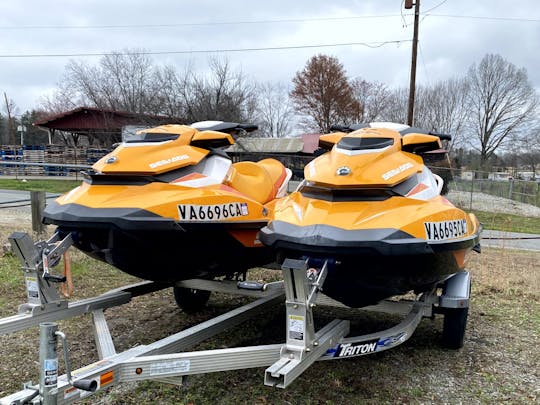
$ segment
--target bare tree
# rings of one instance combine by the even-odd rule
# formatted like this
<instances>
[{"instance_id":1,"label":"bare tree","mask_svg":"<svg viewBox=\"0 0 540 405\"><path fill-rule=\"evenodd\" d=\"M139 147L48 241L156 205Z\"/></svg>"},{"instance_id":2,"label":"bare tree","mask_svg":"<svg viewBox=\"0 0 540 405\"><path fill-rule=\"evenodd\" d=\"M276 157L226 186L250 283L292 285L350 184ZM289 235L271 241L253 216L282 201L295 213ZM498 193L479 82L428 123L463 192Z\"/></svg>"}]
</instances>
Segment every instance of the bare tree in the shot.
<instances>
[{"instance_id":1,"label":"bare tree","mask_svg":"<svg viewBox=\"0 0 540 405\"><path fill-rule=\"evenodd\" d=\"M407 123L407 113L409 92L409 88L398 88L391 91L389 96L386 102L386 106L383 111L380 118L381 121L385 121L399 123Z\"/></svg>"},{"instance_id":2,"label":"bare tree","mask_svg":"<svg viewBox=\"0 0 540 405\"><path fill-rule=\"evenodd\" d=\"M524 130L535 114L538 104L538 99L532 86L528 80L526 69L519 69L499 55L487 54L479 64L473 64L469 70L467 77L470 87L470 91L467 101L467 106L469 110L469 127L472 134L471 146L480 151L481 162L483 166L497 149L512 135Z\"/></svg>"},{"instance_id":3,"label":"bare tree","mask_svg":"<svg viewBox=\"0 0 540 405\"><path fill-rule=\"evenodd\" d=\"M532 172L532 179L535 180L539 177L536 176L536 171L540 166L540 122L538 119L528 132L523 135L519 141L515 142L516 147L514 151L523 165L529 167Z\"/></svg>"},{"instance_id":4,"label":"bare tree","mask_svg":"<svg viewBox=\"0 0 540 405\"><path fill-rule=\"evenodd\" d=\"M190 65L183 72L179 74L173 66L164 66L166 67L156 69L156 75L159 111L160 114L173 118L183 118L187 121L186 117L188 108L188 103L191 98L189 97L190 81L192 75Z\"/></svg>"},{"instance_id":5,"label":"bare tree","mask_svg":"<svg viewBox=\"0 0 540 405\"><path fill-rule=\"evenodd\" d=\"M258 86L258 105L257 112L259 124L259 130L263 136L276 138L286 136L290 133L292 120L294 115L294 110L289 95L289 90L283 83L266 83Z\"/></svg>"},{"instance_id":6,"label":"bare tree","mask_svg":"<svg viewBox=\"0 0 540 405\"><path fill-rule=\"evenodd\" d=\"M68 81L62 81L51 95L45 95L39 100L40 110L46 111L50 114L55 114L71 110L86 103L85 101L82 101L81 96L78 94Z\"/></svg>"},{"instance_id":7,"label":"bare tree","mask_svg":"<svg viewBox=\"0 0 540 405\"><path fill-rule=\"evenodd\" d=\"M138 113L158 113L161 107L159 103L159 90L156 70L150 58L139 51L131 51L117 52L103 56L98 66L88 65L81 61L71 61L67 64L63 80L53 97L45 101L43 106L50 110L64 109L82 105L114 110Z\"/></svg>"},{"instance_id":8,"label":"bare tree","mask_svg":"<svg viewBox=\"0 0 540 405\"><path fill-rule=\"evenodd\" d=\"M16 121L17 108L15 102L7 96L7 95L4 91L4 109L7 115L6 130L6 134L7 134L6 138L7 144L14 145L16 142L15 137L16 139L16 135L17 119Z\"/></svg>"},{"instance_id":9,"label":"bare tree","mask_svg":"<svg viewBox=\"0 0 540 405\"><path fill-rule=\"evenodd\" d=\"M329 132L332 124L341 123L347 124L357 122L361 114L361 106L355 99L344 68L337 58L325 55L318 55L311 58L302 71L297 72L293 80L294 88L291 93L296 112L303 116L302 123L306 129L324 132Z\"/></svg>"},{"instance_id":10,"label":"bare tree","mask_svg":"<svg viewBox=\"0 0 540 405\"><path fill-rule=\"evenodd\" d=\"M80 61L72 61L67 65L65 75L56 92L49 98L42 101L42 107L51 112L59 112L82 106L96 107L102 109L154 115L163 115L188 122L213 119L217 120L236 121L253 120L257 103L255 85L247 79L241 71L235 71L226 60L211 59L209 73L196 75L189 64L181 74L172 66L161 67L153 65L151 59L142 52L134 50L108 54L101 59L99 65L88 65Z\"/></svg>"},{"instance_id":11,"label":"bare tree","mask_svg":"<svg viewBox=\"0 0 540 405\"><path fill-rule=\"evenodd\" d=\"M189 121L212 120L218 120L238 122L253 121L256 108L256 86L240 71L234 71L228 60L210 59L210 71L208 75L191 75L191 81L188 85L189 93L186 93L187 101L187 117Z\"/></svg>"},{"instance_id":12,"label":"bare tree","mask_svg":"<svg viewBox=\"0 0 540 405\"><path fill-rule=\"evenodd\" d=\"M415 115L414 120L415 126L428 130L435 131L452 135L452 140L449 145L449 149L460 146L464 140L464 135L468 113L466 102L468 95L469 87L467 81L461 78L454 78L438 82L432 86L420 86L417 91L415 106Z\"/></svg>"},{"instance_id":13,"label":"bare tree","mask_svg":"<svg viewBox=\"0 0 540 405\"><path fill-rule=\"evenodd\" d=\"M367 123L381 120L385 113L385 111L388 107L392 93L385 84L378 82L369 82L360 78L355 78L351 83L354 97L361 106L361 115L359 118L361 122Z\"/></svg>"}]
</instances>

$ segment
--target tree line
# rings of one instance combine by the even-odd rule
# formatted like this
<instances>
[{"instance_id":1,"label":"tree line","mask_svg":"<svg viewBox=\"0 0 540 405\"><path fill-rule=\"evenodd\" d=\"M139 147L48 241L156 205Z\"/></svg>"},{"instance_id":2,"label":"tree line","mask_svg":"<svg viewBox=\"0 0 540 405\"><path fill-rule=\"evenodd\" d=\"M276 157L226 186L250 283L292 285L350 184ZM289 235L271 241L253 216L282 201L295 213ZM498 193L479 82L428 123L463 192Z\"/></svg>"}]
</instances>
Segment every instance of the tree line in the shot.
<instances>
[{"instance_id":1,"label":"tree line","mask_svg":"<svg viewBox=\"0 0 540 405\"><path fill-rule=\"evenodd\" d=\"M67 64L64 75L55 92L42 100L39 109L25 113L19 118L13 117L14 103L6 97L4 110L12 110L9 114L0 117L0 129L4 135L2 142L15 140L13 129L16 124L23 124L36 133L35 137L44 136L31 126L31 120L47 114L57 113L84 106L136 113L167 116L188 123L204 120L218 120L255 123L259 125L258 136L275 137L290 136L293 129L299 126L305 132L328 133L331 125L379 121L406 122L408 95L408 88L391 88L383 83L368 81L360 77L349 78L343 65L336 57L321 54L311 57L303 68L296 73L290 85L282 83L259 83L231 65L227 59L209 59L209 72L199 73L189 64L182 71L173 66L157 66L149 56L139 52L124 51L103 56L96 66L80 61L72 61ZM472 64L464 75L417 87L414 114L414 125L429 130L452 134L451 150L471 150L476 152L482 169L505 146L508 153L533 155L526 160L538 163L540 144L539 98L528 78L526 70L516 66L499 55L487 54L477 63ZM33 134L27 134L29 143Z\"/></svg>"}]
</instances>

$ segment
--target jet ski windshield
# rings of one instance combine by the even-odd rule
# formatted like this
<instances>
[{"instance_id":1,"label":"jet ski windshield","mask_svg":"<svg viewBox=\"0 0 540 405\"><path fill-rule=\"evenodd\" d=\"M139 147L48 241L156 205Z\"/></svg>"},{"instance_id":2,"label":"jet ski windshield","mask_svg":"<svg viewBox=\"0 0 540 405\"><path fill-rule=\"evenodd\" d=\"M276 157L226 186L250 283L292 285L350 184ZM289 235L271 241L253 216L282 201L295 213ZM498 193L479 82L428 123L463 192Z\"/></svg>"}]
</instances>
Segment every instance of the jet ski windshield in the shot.
<instances>
[{"instance_id":1,"label":"jet ski windshield","mask_svg":"<svg viewBox=\"0 0 540 405\"><path fill-rule=\"evenodd\" d=\"M125 138L124 142L128 143L149 142L162 142L170 140L176 140L179 136L179 134L163 133L141 132L140 133L132 134Z\"/></svg>"},{"instance_id":2,"label":"jet ski windshield","mask_svg":"<svg viewBox=\"0 0 540 405\"><path fill-rule=\"evenodd\" d=\"M389 146L393 145L394 141L392 138L369 138L351 137L345 136L337 143L337 148L341 149L350 150L375 150L382 149Z\"/></svg>"}]
</instances>

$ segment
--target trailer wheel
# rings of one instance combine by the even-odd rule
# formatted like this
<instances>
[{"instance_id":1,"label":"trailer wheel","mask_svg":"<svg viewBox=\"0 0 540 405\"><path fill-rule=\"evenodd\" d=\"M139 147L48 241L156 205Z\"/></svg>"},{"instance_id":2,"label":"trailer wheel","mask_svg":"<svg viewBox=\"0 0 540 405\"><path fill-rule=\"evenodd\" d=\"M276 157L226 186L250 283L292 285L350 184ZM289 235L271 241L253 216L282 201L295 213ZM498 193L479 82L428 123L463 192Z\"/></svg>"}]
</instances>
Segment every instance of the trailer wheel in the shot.
<instances>
[{"instance_id":1,"label":"trailer wheel","mask_svg":"<svg viewBox=\"0 0 540 405\"><path fill-rule=\"evenodd\" d=\"M177 304L184 312L191 313L196 312L204 308L209 299L211 293L210 291L195 289L174 286L173 289L174 297Z\"/></svg>"},{"instance_id":2,"label":"trailer wheel","mask_svg":"<svg viewBox=\"0 0 540 405\"><path fill-rule=\"evenodd\" d=\"M464 308L446 308L445 310L442 335L442 343L444 347L452 349L458 349L463 347L464 338L468 315L468 307Z\"/></svg>"}]
</instances>

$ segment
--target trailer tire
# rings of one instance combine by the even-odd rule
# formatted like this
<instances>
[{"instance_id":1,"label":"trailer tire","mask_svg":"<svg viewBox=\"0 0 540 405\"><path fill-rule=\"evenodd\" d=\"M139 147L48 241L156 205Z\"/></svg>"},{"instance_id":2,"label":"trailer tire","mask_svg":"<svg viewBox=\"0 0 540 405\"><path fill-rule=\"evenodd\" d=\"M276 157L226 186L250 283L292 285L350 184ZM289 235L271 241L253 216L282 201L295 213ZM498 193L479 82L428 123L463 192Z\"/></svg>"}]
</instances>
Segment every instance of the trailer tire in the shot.
<instances>
[{"instance_id":1,"label":"trailer tire","mask_svg":"<svg viewBox=\"0 0 540 405\"><path fill-rule=\"evenodd\" d=\"M187 313L191 313L196 312L204 308L209 299L211 292L209 291L189 288L179 287L173 287L174 298L177 304L183 311Z\"/></svg>"},{"instance_id":2,"label":"trailer tire","mask_svg":"<svg viewBox=\"0 0 540 405\"><path fill-rule=\"evenodd\" d=\"M464 308L446 308L445 310L442 335L442 343L444 347L451 349L458 349L463 347L464 338L468 315L468 307Z\"/></svg>"}]
</instances>

